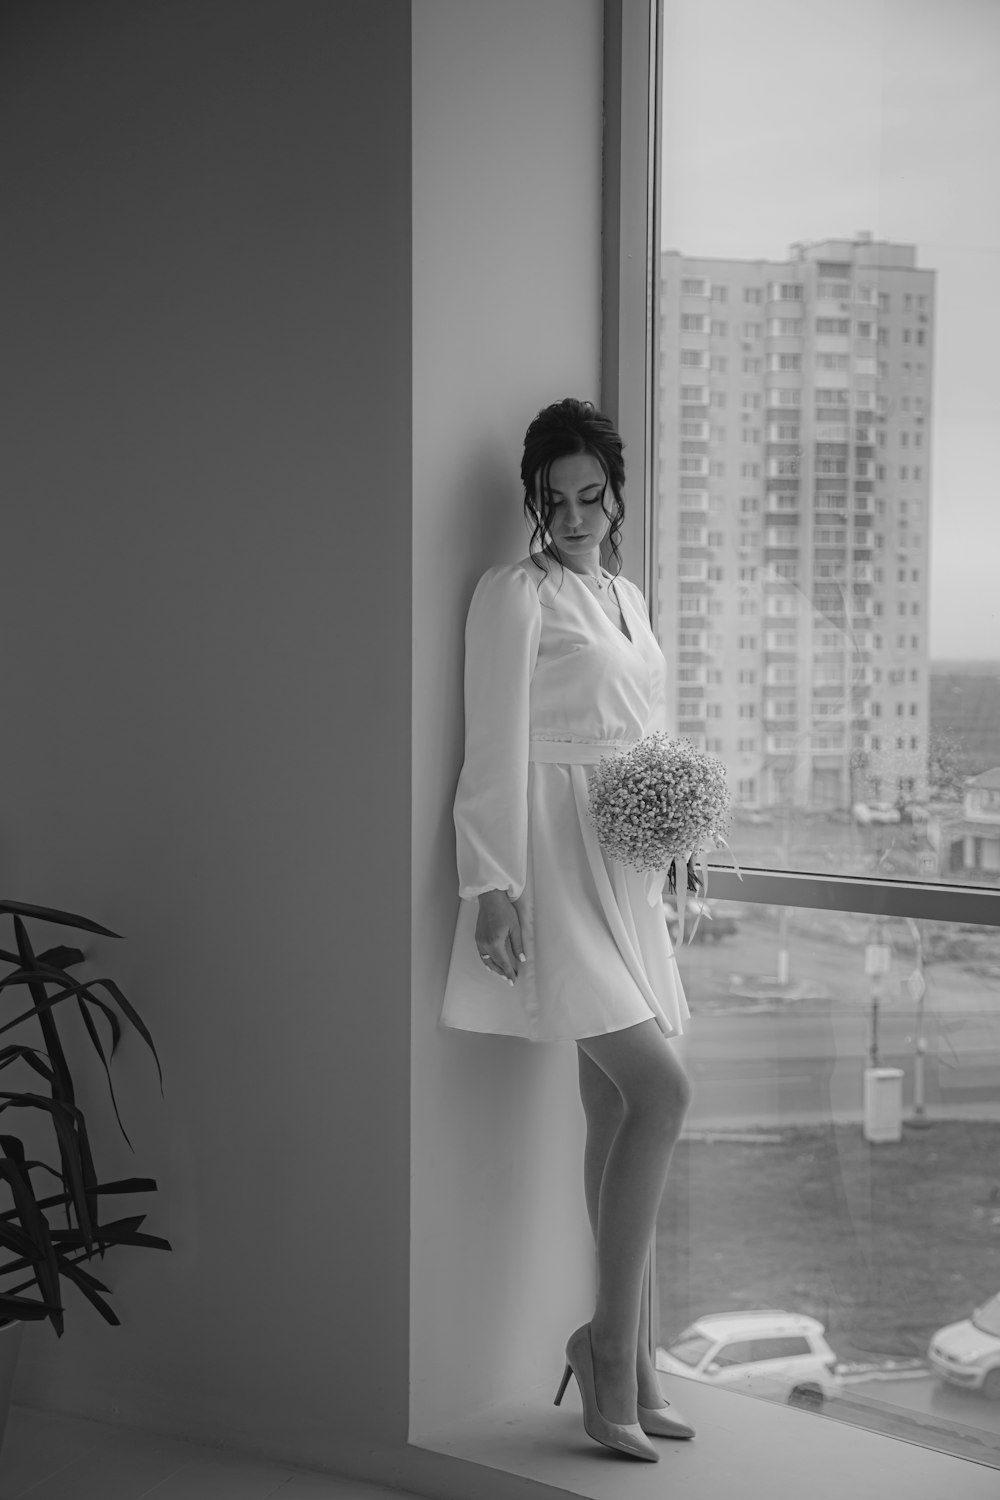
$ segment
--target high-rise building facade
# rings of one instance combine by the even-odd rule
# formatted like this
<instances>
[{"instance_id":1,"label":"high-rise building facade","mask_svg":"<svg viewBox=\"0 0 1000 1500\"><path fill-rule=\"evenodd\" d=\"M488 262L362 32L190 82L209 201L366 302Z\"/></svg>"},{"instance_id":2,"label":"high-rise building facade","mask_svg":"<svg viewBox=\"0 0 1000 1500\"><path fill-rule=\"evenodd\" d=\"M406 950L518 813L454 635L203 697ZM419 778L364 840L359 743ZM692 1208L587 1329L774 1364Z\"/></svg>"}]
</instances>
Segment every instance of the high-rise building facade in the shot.
<instances>
[{"instance_id":1,"label":"high-rise building facade","mask_svg":"<svg viewBox=\"0 0 1000 1500\"><path fill-rule=\"evenodd\" d=\"M843 808L858 800L921 800L926 794L929 711L928 621L934 271L917 268L915 247L879 242L862 233L856 239L794 245L787 262L745 261L662 253L660 275L657 503L654 525L655 626L670 669L676 731L724 759L738 807Z\"/></svg>"}]
</instances>

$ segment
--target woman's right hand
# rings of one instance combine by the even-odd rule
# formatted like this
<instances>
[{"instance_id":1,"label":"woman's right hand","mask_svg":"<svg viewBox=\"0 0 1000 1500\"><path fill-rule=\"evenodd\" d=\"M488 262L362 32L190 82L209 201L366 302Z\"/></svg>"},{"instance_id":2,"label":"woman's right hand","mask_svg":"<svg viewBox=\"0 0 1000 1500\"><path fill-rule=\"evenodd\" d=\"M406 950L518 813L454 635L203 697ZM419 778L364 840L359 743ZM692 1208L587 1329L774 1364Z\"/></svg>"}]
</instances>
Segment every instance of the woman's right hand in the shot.
<instances>
[{"instance_id":1,"label":"woman's right hand","mask_svg":"<svg viewBox=\"0 0 1000 1500\"><path fill-rule=\"evenodd\" d=\"M484 966L513 984L518 975L515 958L524 959L519 916L506 890L492 890L479 896L479 910L476 931L476 943L479 954L487 956L488 961Z\"/></svg>"}]
</instances>

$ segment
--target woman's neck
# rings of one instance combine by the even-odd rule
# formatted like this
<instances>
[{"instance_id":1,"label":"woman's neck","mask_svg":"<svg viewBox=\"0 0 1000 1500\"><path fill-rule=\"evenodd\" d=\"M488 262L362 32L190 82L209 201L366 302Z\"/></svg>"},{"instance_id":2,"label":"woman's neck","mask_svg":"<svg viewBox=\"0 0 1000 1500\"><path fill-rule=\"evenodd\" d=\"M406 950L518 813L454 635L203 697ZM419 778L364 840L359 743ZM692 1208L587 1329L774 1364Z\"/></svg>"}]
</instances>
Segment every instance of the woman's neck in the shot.
<instances>
[{"instance_id":1,"label":"woman's neck","mask_svg":"<svg viewBox=\"0 0 1000 1500\"><path fill-rule=\"evenodd\" d=\"M586 575L599 578L603 575L599 548L595 548L592 552L575 555L571 558L565 556L550 544L543 549L543 554L561 562L564 567L580 575Z\"/></svg>"}]
</instances>

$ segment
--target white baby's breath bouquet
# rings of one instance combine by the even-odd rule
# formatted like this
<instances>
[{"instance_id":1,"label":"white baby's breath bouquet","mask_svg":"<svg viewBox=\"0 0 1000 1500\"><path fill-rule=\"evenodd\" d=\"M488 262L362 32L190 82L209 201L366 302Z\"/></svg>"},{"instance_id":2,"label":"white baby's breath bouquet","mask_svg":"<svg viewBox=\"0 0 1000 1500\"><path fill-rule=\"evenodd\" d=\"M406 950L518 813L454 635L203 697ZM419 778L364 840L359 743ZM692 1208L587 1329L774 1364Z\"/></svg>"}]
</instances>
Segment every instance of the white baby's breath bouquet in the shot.
<instances>
[{"instance_id":1,"label":"white baby's breath bouquet","mask_svg":"<svg viewBox=\"0 0 1000 1500\"><path fill-rule=\"evenodd\" d=\"M674 738L659 730L646 736L630 748L602 758L591 780L589 791L589 815L602 849L611 858L640 871L667 869L667 890L677 896L681 943L683 939L686 892L707 894L707 851L721 845L733 854L725 837L731 822L731 799L722 760L698 749L687 738ZM684 865L686 877L677 890L677 859ZM690 936L692 940L700 920L701 911ZM737 875L743 878L733 855Z\"/></svg>"}]
</instances>

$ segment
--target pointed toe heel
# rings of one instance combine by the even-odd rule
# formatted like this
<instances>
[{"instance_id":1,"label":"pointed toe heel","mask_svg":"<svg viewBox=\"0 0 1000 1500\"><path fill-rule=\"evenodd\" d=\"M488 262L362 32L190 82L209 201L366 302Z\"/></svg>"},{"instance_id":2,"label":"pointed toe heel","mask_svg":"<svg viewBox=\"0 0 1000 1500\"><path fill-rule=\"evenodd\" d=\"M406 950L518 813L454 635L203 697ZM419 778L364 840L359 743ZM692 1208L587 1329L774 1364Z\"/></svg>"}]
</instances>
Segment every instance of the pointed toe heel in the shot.
<instances>
[{"instance_id":1,"label":"pointed toe heel","mask_svg":"<svg viewBox=\"0 0 1000 1500\"><path fill-rule=\"evenodd\" d=\"M566 1364L554 1404L560 1405L571 1373L575 1375L581 1395L585 1430L593 1440L611 1449L652 1462L659 1461L659 1453L643 1432L639 1422L632 1424L616 1424L605 1419L598 1408L589 1323L585 1324L571 1335L566 1347Z\"/></svg>"},{"instance_id":2,"label":"pointed toe heel","mask_svg":"<svg viewBox=\"0 0 1000 1500\"><path fill-rule=\"evenodd\" d=\"M694 1430L681 1416L677 1409L668 1402L664 1407L648 1408L637 1404L637 1418L642 1431L651 1436L689 1439L695 1436Z\"/></svg>"}]
</instances>

